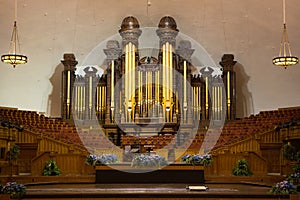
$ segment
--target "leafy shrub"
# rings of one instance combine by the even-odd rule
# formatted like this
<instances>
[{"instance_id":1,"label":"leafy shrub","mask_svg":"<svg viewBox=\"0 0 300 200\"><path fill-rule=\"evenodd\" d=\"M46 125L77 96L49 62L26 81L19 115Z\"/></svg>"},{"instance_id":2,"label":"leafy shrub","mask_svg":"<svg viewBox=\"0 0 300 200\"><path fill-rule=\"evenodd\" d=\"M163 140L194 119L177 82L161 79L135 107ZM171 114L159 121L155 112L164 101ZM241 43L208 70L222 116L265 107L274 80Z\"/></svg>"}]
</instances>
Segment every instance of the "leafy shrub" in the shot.
<instances>
[{"instance_id":1,"label":"leafy shrub","mask_svg":"<svg viewBox=\"0 0 300 200\"><path fill-rule=\"evenodd\" d=\"M13 145L9 150L6 155L6 160L10 160L14 161L17 160L20 154L20 147L16 145Z\"/></svg>"},{"instance_id":2,"label":"leafy shrub","mask_svg":"<svg viewBox=\"0 0 300 200\"><path fill-rule=\"evenodd\" d=\"M42 173L43 176L57 176L61 174L61 172L57 165L55 161L51 159L52 160L47 161L45 165L44 169Z\"/></svg>"},{"instance_id":3,"label":"leafy shrub","mask_svg":"<svg viewBox=\"0 0 300 200\"><path fill-rule=\"evenodd\" d=\"M295 160L296 152L296 148L292 145L288 143L284 145L283 148L283 157L288 160L292 161Z\"/></svg>"},{"instance_id":4,"label":"leafy shrub","mask_svg":"<svg viewBox=\"0 0 300 200\"><path fill-rule=\"evenodd\" d=\"M234 167L232 170L233 175L238 176L251 176L252 174L252 173L248 168L248 164L246 160L245 159L241 159L237 161L237 167Z\"/></svg>"},{"instance_id":5,"label":"leafy shrub","mask_svg":"<svg viewBox=\"0 0 300 200\"><path fill-rule=\"evenodd\" d=\"M300 164L300 151L298 151L295 156L295 158L296 162Z\"/></svg>"}]
</instances>

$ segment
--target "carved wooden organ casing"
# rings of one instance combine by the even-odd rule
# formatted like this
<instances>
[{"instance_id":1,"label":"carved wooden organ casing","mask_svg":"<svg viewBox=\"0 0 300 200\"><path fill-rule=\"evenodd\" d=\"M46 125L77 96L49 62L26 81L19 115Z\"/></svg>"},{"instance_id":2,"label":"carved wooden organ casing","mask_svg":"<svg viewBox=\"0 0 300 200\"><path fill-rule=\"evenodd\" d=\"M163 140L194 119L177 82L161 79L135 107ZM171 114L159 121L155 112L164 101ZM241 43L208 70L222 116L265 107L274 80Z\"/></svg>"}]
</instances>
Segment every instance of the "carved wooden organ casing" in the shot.
<instances>
[{"instance_id":1,"label":"carved wooden organ casing","mask_svg":"<svg viewBox=\"0 0 300 200\"><path fill-rule=\"evenodd\" d=\"M75 76L75 67L77 63L74 56L66 54L62 62L65 67L63 74L62 103L62 118L67 119L76 119L88 121L98 120L102 124L148 123L149 119L156 123L179 124L177 123L192 124L196 121L205 121L226 119L231 120L235 118L235 105L236 101L235 92L235 73L233 69L235 63L233 55L229 54L224 55L220 64L223 68L222 74L214 74L214 69L210 67L202 67L201 70L192 65L192 57L194 50L190 41L186 40L179 41L176 45L176 37L179 32L175 21L172 17L166 16L160 20L156 33L159 39L159 49L156 56L152 54L140 56L139 38L142 33L138 20L130 15L123 20L119 31L122 41L112 40L108 41L104 52L106 56L106 69L101 76L97 75L97 69L90 67L86 68L84 76Z\"/></svg>"}]
</instances>

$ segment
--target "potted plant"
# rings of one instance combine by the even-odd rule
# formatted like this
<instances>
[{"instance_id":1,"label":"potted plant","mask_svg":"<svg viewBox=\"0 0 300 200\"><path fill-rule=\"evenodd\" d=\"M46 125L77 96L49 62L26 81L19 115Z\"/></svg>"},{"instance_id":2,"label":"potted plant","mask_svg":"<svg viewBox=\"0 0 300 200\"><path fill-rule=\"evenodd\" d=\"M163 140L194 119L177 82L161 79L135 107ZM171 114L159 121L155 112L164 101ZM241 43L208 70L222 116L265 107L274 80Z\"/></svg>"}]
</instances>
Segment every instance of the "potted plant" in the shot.
<instances>
[{"instance_id":1,"label":"potted plant","mask_svg":"<svg viewBox=\"0 0 300 200\"><path fill-rule=\"evenodd\" d=\"M293 161L295 160L296 152L296 148L288 142L289 143L284 144L283 149L283 156L286 160Z\"/></svg>"},{"instance_id":2,"label":"potted plant","mask_svg":"<svg viewBox=\"0 0 300 200\"><path fill-rule=\"evenodd\" d=\"M245 159L241 159L237 161L237 167L234 167L232 170L233 175L238 176L251 176L252 174L252 173L248 168L248 164L246 160Z\"/></svg>"},{"instance_id":3,"label":"potted plant","mask_svg":"<svg viewBox=\"0 0 300 200\"><path fill-rule=\"evenodd\" d=\"M61 174L61 172L56 163L52 158L51 160L47 161L45 165L44 169L42 173L43 176L57 176Z\"/></svg>"},{"instance_id":4,"label":"potted plant","mask_svg":"<svg viewBox=\"0 0 300 200\"><path fill-rule=\"evenodd\" d=\"M15 182L7 182L6 185L2 186L0 186L0 194L1 200L5 199L6 198L11 199L9 198L16 199L21 199L26 193L26 187L22 184L18 184ZM2 195L4 196L1 196Z\"/></svg>"},{"instance_id":5,"label":"potted plant","mask_svg":"<svg viewBox=\"0 0 300 200\"><path fill-rule=\"evenodd\" d=\"M16 145L13 145L8 151L6 154L6 160L10 161L9 162L10 170L10 175L12 178L13 172L13 162L17 160L20 154L20 147Z\"/></svg>"}]
</instances>

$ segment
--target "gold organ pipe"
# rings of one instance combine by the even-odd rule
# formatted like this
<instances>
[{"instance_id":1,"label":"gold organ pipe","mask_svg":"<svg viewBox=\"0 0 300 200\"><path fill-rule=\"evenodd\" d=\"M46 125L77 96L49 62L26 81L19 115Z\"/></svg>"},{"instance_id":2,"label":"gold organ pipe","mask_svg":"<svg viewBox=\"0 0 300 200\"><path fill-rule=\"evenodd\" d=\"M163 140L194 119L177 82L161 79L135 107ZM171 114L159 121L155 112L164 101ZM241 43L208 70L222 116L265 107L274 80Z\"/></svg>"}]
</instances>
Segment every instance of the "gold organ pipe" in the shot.
<instances>
[{"instance_id":1,"label":"gold organ pipe","mask_svg":"<svg viewBox=\"0 0 300 200\"><path fill-rule=\"evenodd\" d=\"M184 87L183 85L184 89L184 107L187 106L187 100L186 87L187 75L187 71L186 67L187 69L186 62L185 60L184 62Z\"/></svg>"},{"instance_id":2,"label":"gold organ pipe","mask_svg":"<svg viewBox=\"0 0 300 200\"><path fill-rule=\"evenodd\" d=\"M125 89L124 87L125 93L125 98L127 102L128 99L127 95L128 91L128 43L125 47ZM124 108L127 109L127 108L128 107Z\"/></svg>"},{"instance_id":3,"label":"gold organ pipe","mask_svg":"<svg viewBox=\"0 0 300 200\"><path fill-rule=\"evenodd\" d=\"M198 87L196 87L194 88L195 92L194 95L195 93L195 107L196 115L196 119L198 119L198 97L199 99L198 94Z\"/></svg>"},{"instance_id":4,"label":"gold organ pipe","mask_svg":"<svg viewBox=\"0 0 300 200\"><path fill-rule=\"evenodd\" d=\"M114 62L112 59L111 64L111 108L114 108Z\"/></svg>"},{"instance_id":5,"label":"gold organ pipe","mask_svg":"<svg viewBox=\"0 0 300 200\"><path fill-rule=\"evenodd\" d=\"M78 105L78 111L81 112L82 110L82 103L81 92L82 94L81 90L82 90L81 86L78 86L78 93L77 97Z\"/></svg>"},{"instance_id":6,"label":"gold organ pipe","mask_svg":"<svg viewBox=\"0 0 300 200\"><path fill-rule=\"evenodd\" d=\"M220 120L221 118L221 113L222 109L221 104L222 100L221 93L221 89L222 88L218 87L218 100L219 98L218 104L219 118Z\"/></svg>"},{"instance_id":7,"label":"gold organ pipe","mask_svg":"<svg viewBox=\"0 0 300 200\"><path fill-rule=\"evenodd\" d=\"M133 43L129 42L128 47L128 95L127 102L130 101L131 97L131 88L132 90L131 86L132 82L131 76L132 64L132 55L131 57L132 51L132 44Z\"/></svg>"},{"instance_id":8,"label":"gold organ pipe","mask_svg":"<svg viewBox=\"0 0 300 200\"><path fill-rule=\"evenodd\" d=\"M82 93L82 99L81 97L82 101L82 105L83 113L85 111L85 107L86 101L85 96L86 98L85 92L85 88L86 87L82 86L82 90L83 88Z\"/></svg>"},{"instance_id":9,"label":"gold organ pipe","mask_svg":"<svg viewBox=\"0 0 300 200\"><path fill-rule=\"evenodd\" d=\"M160 88L159 81L159 69L156 73L156 97L157 109L157 113L159 117L159 101L160 103L159 94L159 86Z\"/></svg>"},{"instance_id":10,"label":"gold organ pipe","mask_svg":"<svg viewBox=\"0 0 300 200\"><path fill-rule=\"evenodd\" d=\"M153 96L152 91L152 71L149 72L149 76L150 84L149 82L150 92L150 101L152 104L152 94Z\"/></svg>"},{"instance_id":11,"label":"gold organ pipe","mask_svg":"<svg viewBox=\"0 0 300 200\"><path fill-rule=\"evenodd\" d=\"M192 87L192 102L194 114L195 117L195 109L196 111L195 106L195 95L196 97L195 92L195 87Z\"/></svg>"},{"instance_id":12,"label":"gold organ pipe","mask_svg":"<svg viewBox=\"0 0 300 200\"><path fill-rule=\"evenodd\" d=\"M208 82L209 84L208 79L208 77L206 77L206 117L208 117L209 102L209 92L208 94L209 90L209 87Z\"/></svg>"},{"instance_id":13,"label":"gold organ pipe","mask_svg":"<svg viewBox=\"0 0 300 200\"><path fill-rule=\"evenodd\" d=\"M219 102L218 95L218 87L215 87L215 109L218 114L218 100Z\"/></svg>"},{"instance_id":14,"label":"gold organ pipe","mask_svg":"<svg viewBox=\"0 0 300 200\"><path fill-rule=\"evenodd\" d=\"M132 81L131 79L132 87L132 92L131 90L132 94L132 101L134 104L135 98L134 98L135 96L135 91L134 93L135 89L135 46L133 43L132 48ZM134 107L133 105L133 109L134 111Z\"/></svg>"},{"instance_id":15,"label":"gold organ pipe","mask_svg":"<svg viewBox=\"0 0 300 200\"><path fill-rule=\"evenodd\" d=\"M220 115L220 119L222 117L223 107L222 103L223 101L222 97L223 99L222 94L222 87L219 87L219 92L220 96L219 94L220 98L219 96L220 101L219 101Z\"/></svg>"},{"instance_id":16,"label":"gold organ pipe","mask_svg":"<svg viewBox=\"0 0 300 200\"><path fill-rule=\"evenodd\" d=\"M120 114L122 111L122 91L120 91L119 94L119 101L120 109L119 107L120 111L119 109Z\"/></svg>"},{"instance_id":17,"label":"gold organ pipe","mask_svg":"<svg viewBox=\"0 0 300 200\"><path fill-rule=\"evenodd\" d=\"M101 104L102 95L101 92L101 87L99 87L101 86L97 87L99 99L98 100L98 110L101 117L101 107L102 109Z\"/></svg>"},{"instance_id":18,"label":"gold organ pipe","mask_svg":"<svg viewBox=\"0 0 300 200\"><path fill-rule=\"evenodd\" d=\"M100 109L100 114L102 120L102 111L103 113L102 108L102 101L103 97L102 88L100 85L99 90L100 99L99 103Z\"/></svg>"},{"instance_id":19,"label":"gold organ pipe","mask_svg":"<svg viewBox=\"0 0 300 200\"><path fill-rule=\"evenodd\" d=\"M152 99L152 73L151 70L148 74L149 77L148 78L149 84L148 82L149 86L149 108L148 112L150 112L151 105Z\"/></svg>"},{"instance_id":20,"label":"gold organ pipe","mask_svg":"<svg viewBox=\"0 0 300 200\"><path fill-rule=\"evenodd\" d=\"M92 77L89 77L89 107L91 110L92 106L92 98L93 100L92 95Z\"/></svg>"},{"instance_id":21,"label":"gold organ pipe","mask_svg":"<svg viewBox=\"0 0 300 200\"><path fill-rule=\"evenodd\" d=\"M147 86L148 82L148 72L145 72L145 80L146 78L145 83L145 97L146 109L145 111L147 114L148 110L148 84Z\"/></svg>"},{"instance_id":22,"label":"gold organ pipe","mask_svg":"<svg viewBox=\"0 0 300 200\"><path fill-rule=\"evenodd\" d=\"M165 62L166 66L165 65L166 73L166 85L167 89L166 94L166 100L169 101L169 89L170 91L169 84L169 74L170 76L169 71L169 44L167 41L166 46L166 64Z\"/></svg>"},{"instance_id":23,"label":"gold organ pipe","mask_svg":"<svg viewBox=\"0 0 300 200\"><path fill-rule=\"evenodd\" d=\"M102 94L102 104L101 102L102 106L102 110L103 114L102 112L103 116L104 114L105 100L104 96L105 98L105 88L102 86L101 88L103 96Z\"/></svg>"},{"instance_id":24,"label":"gold organ pipe","mask_svg":"<svg viewBox=\"0 0 300 200\"><path fill-rule=\"evenodd\" d=\"M217 92L216 87L213 87L213 96L214 94L213 101L213 106L214 118L216 118L217 112Z\"/></svg>"},{"instance_id":25,"label":"gold organ pipe","mask_svg":"<svg viewBox=\"0 0 300 200\"><path fill-rule=\"evenodd\" d=\"M143 93L142 86L142 72L139 72L139 95L140 109L140 116L142 113L142 91Z\"/></svg>"},{"instance_id":26,"label":"gold organ pipe","mask_svg":"<svg viewBox=\"0 0 300 200\"><path fill-rule=\"evenodd\" d=\"M74 102L75 112L79 111L78 110L78 86L75 86L75 100L74 98L75 101Z\"/></svg>"},{"instance_id":27,"label":"gold organ pipe","mask_svg":"<svg viewBox=\"0 0 300 200\"><path fill-rule=\"evenodd\" d=\"M67 104L70 104L70 83L71 85L70 81L71 77L71 73L69 70L67 73Z\"/></svg>"},{"instance_id":28,"label":"gold organ pipe","mask_svg":"<svg viewBox=\"0 0 300 200\"><path fill-rule=\"evenodd\" d=\"M179 98L178 91L176 91L176 111L177 115L179 112L178 107L179 109L179 103L178 96Z\"/></svg>"},{"instance_id":29,"label":"gold organ pipe","mask_svg":"<svg viewBox=\"0 0 300 200\"><path fill-rule=\"evenodd\" d=\"M80 112L81 110L81 86L77 86L76 88L77 90L76 94L77 104L76 102L77 106L77 111Z\"/></svg>"},{"instance_id":30,"label":"gold organ pipe","mask_svg":"<svg viewBox=\"0 0 300 200\"><path fill-rule=\"evenodd\" d=\"M197 106L197 110L196 108L197 112L197 119L199 116L199 106L201 106L201 101L200 92L199 88L200 89L197 85L196 89L196 93L197 103L196 102Z\"/></svg>"},{"instance_id":31,"label":"gold organ pipe","mask_svg":"<svg viewBox=\"0 0 300 200\"><path fill-rule=\"evenodd\" d=\"M230 73L228 70L227 75L227 102L228 106L227 110L228 114L228 118L230 118L230 105L231 107L230 103L231 105L230 98L231 100L230 91Z\"/></svg>"},{"instance_id":32,"label":"gold organ pipe","mask_svg":"<svg viewBox=\"0 0 300 200\"><path fill-rule=\"evenodd\" d=\"M173 67L173 62L172 55L173 49L171 44L169 42L169 67L170 73L169 71L170 77L170 86L169 86L170 88L169 92L170 100L172 99L173 95L173 69L172 71Z\"/></svg>"},{"instance_id":33,"label":"gold organ pipe","mask_svg":"<svg viewBox=\"0 0 300 200\"><path fill-rule=\"evenodd\" d=\"M162 96L164 100L163 101L165 107L165 103L166 93L165 95L166 87L166 70L165 72L166 68L165 70L166 62L166 47L164 43L163 48L163 60L162 69L163 73L162 86L163 86L162 88L163 92L162 95L164 96Z\"/></svg>"},{"instance_id":34,"label":"gold organ pipe","mask_svg":"<svg viewBox=\"0 0 300 200\"><path fill-rule=\"evenodd\" d=\"M158 101L157 99L158 103L160 100L160 72L158 69L157 74L157 97Z\"/></svg>"},{"instance_id":35,"label":"gold organ pipe","mask_svg":"<svg viewBox=\"0 0 300 200\"><path fill-rule=\"evenodd\" d=\"M104 107L103 105L104 114L105 115L106 101L106 87L103 86L104 90ZM104 117L105 117L106 116L104 116Z\"/></svg>"}]
</instances>

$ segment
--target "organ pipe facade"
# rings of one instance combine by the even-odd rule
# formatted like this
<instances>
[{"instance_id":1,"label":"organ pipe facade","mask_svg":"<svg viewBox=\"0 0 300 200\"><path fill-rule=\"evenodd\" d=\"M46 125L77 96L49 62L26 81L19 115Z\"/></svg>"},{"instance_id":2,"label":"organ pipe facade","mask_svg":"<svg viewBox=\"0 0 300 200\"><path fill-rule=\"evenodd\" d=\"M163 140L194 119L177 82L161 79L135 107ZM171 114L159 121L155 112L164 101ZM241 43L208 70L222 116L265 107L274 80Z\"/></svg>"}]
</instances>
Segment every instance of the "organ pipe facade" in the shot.
<instances>
[{"instance_id":1,"label":"organ pipe facade","mask_svg":"<svg viewBox=\"0 0 300 200\"><path fill-rule=\"evenodd\" d=\"M112 40L108 41L104 52L106 56L106 69L101 76L97 75L97 70L92 67L86 67L84 76L76 75L76 82L72 81L75 77L74 73L77 62L74 57L66 56L62 62L65 67L63 74L63 94L62 115L65 120L73 115L75 119L83 120L86 122L96 120L106 129L117 132L121 130L117 126L122 124L133 132L142 130L130 129L131 125L138 124L150 124L150 127L160 124L168 124L170 128L163 131L175 131L179 124L193 125L195 121L206 123L212 120L219 121L225 116L227 120L235 119L235 73L233 69L235 63L233 55L229 54L224 55L220 64L223 68L222 74L215 73L214 69L208 66L203 67L193 66L192 61L194 50L190 41L181 39L176 45L176 38L179 32L175 20L169 16L163 17L160 21L156 33L159 40L159 50L155 56L151 53L142 56L139 47L139 38L142 33L138 20L130 15L123 20L119 31L122 41ZM71 113L70 104L74 105ZM152 131L162 131L153 129Z\"/></svg>"}]
</instances>

